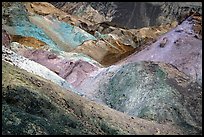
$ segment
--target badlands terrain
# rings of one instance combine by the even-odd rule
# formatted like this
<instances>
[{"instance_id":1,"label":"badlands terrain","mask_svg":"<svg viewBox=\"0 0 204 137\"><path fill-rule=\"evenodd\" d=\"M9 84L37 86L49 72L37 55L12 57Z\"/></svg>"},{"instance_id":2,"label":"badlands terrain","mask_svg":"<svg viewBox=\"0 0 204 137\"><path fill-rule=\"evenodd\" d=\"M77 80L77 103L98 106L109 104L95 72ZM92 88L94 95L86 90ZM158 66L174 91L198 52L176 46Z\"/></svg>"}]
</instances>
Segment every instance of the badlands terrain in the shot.
<instances>
[{"instance_id":1,"label":"badlands terrain","mask_svg":"<svg viewBox=\"0 0 204 137\"><path fill-rule=\"evenodd\" d=\"M2 135L9 135L129 135L202 135L202 2L180 2L176 3L170 2L133 2L127 3L121 2L7 2L2 2Z\"/></svg>"}]
</instances>

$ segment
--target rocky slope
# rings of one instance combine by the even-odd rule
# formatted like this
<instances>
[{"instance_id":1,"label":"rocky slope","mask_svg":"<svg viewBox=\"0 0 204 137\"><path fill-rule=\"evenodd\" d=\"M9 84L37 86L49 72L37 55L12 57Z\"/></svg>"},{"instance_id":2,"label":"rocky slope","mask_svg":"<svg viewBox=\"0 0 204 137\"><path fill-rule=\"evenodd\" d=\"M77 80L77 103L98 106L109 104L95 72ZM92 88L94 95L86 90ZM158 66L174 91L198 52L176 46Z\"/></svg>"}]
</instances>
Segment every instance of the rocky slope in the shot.
<instances>
[{"instance_id":1,"label":"rocky slope","mask_svg":"<svg viewBox=\"0 0 204 137\"><path fill-rule=\"evenodd\" d=\"M151 45L147 47L142 51L136 54L134 54L121 61L122 65L125 62L151 61L156 61L168 63L172 64L176 67L181 71L193 77L196 81L202 85L202 22L202 18L199 16L193 16L191 17L190 17L181 24L174 29L173 29L159 38L156 42Z\"/></svg>"},{"instance_id":2,"label":"rocky slope","mask_svg":"<svg viewBox=\"0 0 204 137\"><path fill-rule=\"evenodd\" d=\"M94 73L79 86L79 92L81 92L89 98L96 101L107 105L115 109L130 115L140 117L145 119L157 121L159 123L173 123L182 127L190 134L202 130L201 124L202 108L201 102L202 94L202 86L195 82L191 78L180 72L175 68L173 66L161 63L145 62L141 62L137 63L130 63L125 65L119 66L113 66Z\"/></svg>"},{"instance_id":3,"label":"rocky slope","mask_svg":"<svg viewBox=\"0 0 204 137\"><path fill-rule=\"evenodd\" d=\"M25 134L32 135L45 135L49 134L56 135L75 134L79 135L92 134L158 134L182 134L182 132L173 126L157 124L157 123L133 117L128 116L122 113L104 106L97 104L79 96L71 92L61 88L57 85L53 83L35 75L24 71L3 61L2 72L2 79L3 77L2 86L2 134L25 135Z\"/></svg>"},{"instance_id":4,"label":"rocky slope","mask_svg":"<svg viewBox=\"0 0 204 137\"><path fill-rule=\"evenodd\" d=\"M32 2L2 2L2 59L3 63L2 70L2 134L14 134L18 135L31 134L63 134L67 135L74 134L80 135L89 134L133 134L138 135L165 134L198 135L202 134L202 23L202 15L200 3L178 3L166 2L158 3L154 2L140 3L100 2L66 2L62 3ZM132 14L126 7L133 8ZM145 13L141 18L139 13Z\"/></svg>"},{"instance_id":5,"label":"rocky slope","mask_svg":"<svg viewBox=\"0 0 204 137\"><path fill-rule=\"evenodd\" d=\"M97 12L98 10L98 14L103 15L108 20L116 23L120 26L123 26L129 28L138 28L159 25L169 23L173 21L174 20L181 21L185 15L192 11L192 12L196 11L202 14L202 3L200 2L184 2L186 3L180 2L51 2L52 4L66 12L71 13L77 15L79 14L79 16L85 12L89 6L93 7Z\"/></svg>"}]
</instances>

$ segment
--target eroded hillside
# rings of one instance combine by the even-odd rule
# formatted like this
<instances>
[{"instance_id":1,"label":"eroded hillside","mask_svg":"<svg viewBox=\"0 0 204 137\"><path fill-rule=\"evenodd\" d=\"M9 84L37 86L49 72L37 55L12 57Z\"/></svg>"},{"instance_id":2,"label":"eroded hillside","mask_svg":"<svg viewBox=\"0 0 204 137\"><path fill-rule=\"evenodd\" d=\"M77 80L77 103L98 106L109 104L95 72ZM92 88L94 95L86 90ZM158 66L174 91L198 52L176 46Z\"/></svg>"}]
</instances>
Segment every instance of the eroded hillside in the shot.
<instances>
[{"instance_id":1,"label":"eroded hillside","mask_svg":"<svg viewBox=\"0 0 204 137\"><path fill-rule=\"evenodd\" d=\"M153 135L161 134L201 135L202 131L202 14L199 2L174 3L168 2L158 3L154 2L142 3L122 3L106 2L108 3L80 2L51 3L43 2L2 2L2 9L2 130L2 134L8 135L34 135L38 134L59 135L111 134ZM122 19L121 15L126 14L131 5L133 12ZM138 21L132 17L137 14Z\"/></svg>"}]
</instances>

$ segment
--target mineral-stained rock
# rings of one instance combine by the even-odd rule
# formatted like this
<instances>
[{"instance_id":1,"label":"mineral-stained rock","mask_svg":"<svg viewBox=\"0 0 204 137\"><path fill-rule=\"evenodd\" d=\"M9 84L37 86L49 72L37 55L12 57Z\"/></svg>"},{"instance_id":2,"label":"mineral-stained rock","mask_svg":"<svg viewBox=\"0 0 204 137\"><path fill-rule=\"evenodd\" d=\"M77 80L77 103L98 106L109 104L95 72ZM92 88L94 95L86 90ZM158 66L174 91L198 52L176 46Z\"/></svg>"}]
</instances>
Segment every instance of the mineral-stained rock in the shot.
<instances>
[{"instance_id":1,"label":"mineral-stained rock","mask_svg":"<svg viewBox=\"0 0 204 137\"><path fill-rule=\"evenodd\" d=\"M4 20L6 20L3 26L3 28L7 30L10 34L15 35L20 35L26 37L33 37L43 42L44 42L52 48L58 51L61 50L69 51L83 43L84 41L89 40L96 40L95 37L90 34L79 28L60 21L50 15L45 16L33 14L29 15L25 7L22 3L14 3L6 10L4 11L8 11L10 16L5 18ZM11 11L8 10L10 9Z\"/></svg>"},{"instance_id":2,"label":"mineral-stained rock","mask_svg":"<svg viewBox=\"0 0 204 137\"><path fill-rule=\"evenodd\" d=\"M90 74L90 77L83 82L77 89L89 98L96 101L107 105L115 109L133 116L135 116L150 120L154 120L160 123L172 123L178 125L185 130L186 134L200 134L202 130L202 86L201 86L190 78L190 77L179 71L174 67L170 65L162 63L144 62L138 62L119 66L113 66L99 70ZM94 87L89 86L94 84Z\"/></svg>"},{"instance_id":3,"label":"mineral-stained rock","mask_svg":"<svg viewBox=\"0 0 204 137\"><path fill-rule=\"evenodd\" d=\"M98 40L96 41L87 41L85 42L80 46L75 49L74 52L83 53L91 57L95 60L102 64L102 65L107 66L108 66L121 59L133 53L134 49L133 47L124 45L119 43L120 42L114 41L111 43L105 40Z\"/></svg>"},{"instance_id":4,"label":"mineral-stained rock","mask_svg":"<svg viewBox=\"0 0 204 137\"><path fill-rule=\"evenodd\" d=\"M3 46L2 47L2 60L6 61L13 65L18 66L18 67L34 74L42 77L49 80L66 89L70 89L74 92L78 93L69 83L47 68L39 64L24 57L19 55L7 48Z\"/></svg>"},{"instance_id":5,"label":"mineral-stained rock","mask_svg":"<svg viewBox=\"0 0 204 137\"><path fill-rule=\"evenodd\" d=\"M12 38L12 42L17 42L23 45L30 47L37 48L41 48L47 45L47 44L39 40L32 37L25 37L18 35L13 35Z\"/></svg>"},{"instance_id":6,"label":"mineral-stained rock","mask_svg":"<svg viewBox=\"0 0 204 137\"><path fill-rule=\"evenodd\" d=\"M45 15L43 16L56 13L60 13L62 14L64 13L60 10L54 7L53 5L46 2L26 2L25 4L26 8L28 11L28 12L32 14L32 13L35 14L35 13L41 15Z\"/></svg>"},{"instance_id":7,"label":"mineral-stained rock","mask_svg":"<svg viewBox=\"0 0 204 137\"><path fill-rule=\"evenodd\" d=\"M7 135L38 135L42 134L55 135L71 135L73 134L78 135L93 134L97 135L102 134L126 134L139 135L146 134L150 135L155 134L187 134L181 131L178 127L171 125L159 124L155 122L145 120L135 117L130 117L125 114L109 108L107 106L103 106L90 101L71 92L64 90L57 85L49 81L30 73L24 71L3 61L2 72L2 134Z\"/></svg>"},{"instance_id":8,"label":"mineral-stained rock","mask_svg":"<svg viewBox=\"0 0 204 137\"><path fill-rule=\"evenodd\" d=\"M30 19L32 23L36 24L38 27L42 28L45 32L62 50L66 51L70 51L72 50L83 43L84 42L88 40L96 40L96 38L90 34L83 30L77 27L71 25L64 22L59 21L56 19L50 16L40 17L42 16L30 16L29 19Z\"/></svg>"},{"instance_id":9,"label":"mineral-stained rock","mask_svg":"<svg viewBox=\"0 0 204 137\"><path fill-rule=\"evenodd\" d=\"M46 3L25 3L26 7L28 11L26 14L25 10L21 16L23 20L13 20L16 18L13 14L12 21L16 21L17 26L22 23L23 27L19 28L17 30L15 35L20 35L28 37L32 37L42 41L52 48L58 51L62 50L66 51L70 51L74 50L74 52L83 53L91 57L103 65L108 66L129 55L135 51L139 51L144 47L139 47L152 40L156 39L156 37L164 33L174 26L174 25L159 26L158 29L154 29L150 28L139 30L129 30L118 28L111 26L106 27L112 27L112 31L108 34L103 34L105 30L106 26L102 23L98 26L101 26L103 30L99 31L103 36L98 37L99 41L98 39L95 43L96 38L88 33L84 31L79 28L58 20L52 15L62 13L51 5ZM81 23L81 27L94 32L95 37L98 29L89 29L95 26L86 26ZM36 24L39 28L34 32L30 32ZM19 31L20 29L24 30L28 27L29 31ZM30 43L31 44L27 43L27 45L34 45ZM33 15L27 14L29 13L33 13ZM5 27L9 30L9 26ZM43 35L44 31L47 35ZM87 41L89 40L94 40L91 42ZM14 32L11 29L10 32ZM42 35L44 37L38 37ZM95 44L100 46L95 46L94 42ZM21 5L22 9L24 7ZM111 25L110 23L106 25ZM62 14L65 16L65 13ZM38 30L40 31L38 34Z\"/></svg>"},{"instance_id":10,"label":"mineral-stained rock","mask_svg":"<svg viewBox=\"0 0 204 137\"><path fill-rule=\"evenodd\" d=\"M46 2L21 2L11 3L2 2L2 9L2 79L2 134L15 134L19 135L28 134L134 134L188 134L202 134L202 55L202 17L201 6L197 3L173 3L169 2L157 3L126 3L102 2L98 3L90 2L74 2L62 3L60 10ZM180 16L184 19L181 23ZM61 8L68 13L62 12ZM192 16L186 18L187 14ZM131 56L127 56L134 52Z\"/></svg>"},{"instance_id":11,"label":"mineral-stained rock","mask_svg":"<svg viewBox=\"0 0 204 137\"><path fill-rule=\"evenodd\" d=\"M42 65L46 67L67 81L74 86L76 86L87 77L88 77L90 72L95 71L99 68L103 67L97 62L91 58L81 53L73 53L69 52L69 53L61 51L62 52L54 52L50 49L48 47L36 48L32 48L25 46L27 45L22 45L16 42L12 42L9 47L11 50L25 57ZM34 41L26 41L30 44Z\"/></svg>"},{"instance_id":12,"label":"mineral-stained rock","mask_svg":"<svg viewBox=\"0 0 204 137\"><path fill-rule=\"evenodd\" d=\"M54 49L58 51L60 50L58 46L49 38L43 30L30 22L28 17L28 13L27 13L24 5L20 2L13 2L15 3L10 3L10 5L2 10L5 11L2 13L3 17L2 19L3 21L2 29L3 27L9 34L14 35L20 35L24 37L32 37L45 43ZM4 16L7 15L9 16Z\"/></svg>"},{"instance_id":13,"label":"mineral-stained rock","mask_svg":"<svg viewBox=\"0 0 204 137\"><path fill-rule=\"evenodd\" d=\"M83 80L87 78L92 71L96 71L100 67L96 64L94 62L88 61L82 58L82 57L78 59L74 59L73 57L67 57L66 55L54 53L53 52L42 49L30 49L26 48L22 45L18 44L20 43L13 42L11 45L11 49L15 51L17 53L25 57L42 65L46 67L70 83L74 87L79 85Z\"/></svg>"},{"instance_id":14,"label":"mineral-stained rock","mask_svg":"<svg viewBox=\"0 0 204 137\"><path fill-rule=\"evenodd\" d=\"M200 14L196 15L198 13L195 13L194 16L190 16L192 17L192 22L194 23L192 28L195 33L196 33L195 37L202 40L202 16Z\"/></svg>"},{"instance_id":15,"label":"mineral-stained rock","mask_svg":"<svg viewBox=\"0 0 204 137\"><path fill-rule=\"evenodd\" d=\"M72 50L87 40L96 40L94 37L83 30L77 27L76 26L80 26L80 20L61 11L50 4L48 3L35 2L31 3L26 3L26 7L30 13L38 14L41 15L45 15L43 16L29 16L30 21L39 27L43 29L48 36L62 49L65 51L70 51ZM73 26L69 24L68 24L64 22L69 22L74 25L77 25ZM46 10L41 10L44 9ZM56 20L59 19L61 20ZM64 21L59 21L62 20Z\"/></svg>"},{"instance_id":16,"label":"mineral-stained rock","mask_svg":"<svg viewBox=\"0 0 204 137\"><path fill-rule=\"evenodd\" d=\"M102 25L103 29L98 32L99 31L95 30L94 36L100 40L94 41L87 41L85 42L74 50L74 52L84 53L85 54L91 57L105 66L109 66L118 61L126 57L132 53L134 52L138 52L144 48L151 42L155 40L160 36L176 26L178 24L175 22L172 23L167 25L163 25L156 27L148 27L140 29L131 29L129 30L120 28L112 27L113 28L111 32L107 34L100 33L100 32L104 32L104 27L102 23L98 26ZM107 26L109 25L108 23Z\"/></svg>"},{"instance_id":17,"label":"mineral-stained rock","mask_svg":"<svg viewBox=\"0 0 204 137\"><path fill-rule=\"evenodd\" d=\"M142 60L149 61L156 61L168 63L172 64L180 70L188 75L193 77L193 79L197 80L200 85L202 84L202 40L197 37L201 34L197 34L193 29L193 26L198 25L201 23L201 20L196 22L194 18L196 17L189 17L189 18L179 25L174 29L160 37L156 42L150 45L143 50L136 54L134 54L121 61L120 62L120 63L131 62L144 61ZM164 46L162 49L160 46L164 39L167 39L168 41ZM197 31L201 33L202 33L201 29Z\"/></svg>"},{"instance_id":18,"label":"mineral-stained rock","mask_svg":"<svg viewBox=\"0 0 204 137\"><path fill-rule=\"evenodd\" d=\"M167 24L173 21L179 21L182 16L187 14L191 11L196 12L202 14L202 3L200 2L146 2L64 2L61 4L55 2L51 2L52 4L57 6L60 9L71 14L78 13L79 11L83 13L89 5L90 6L91 6L96 10L108 20L115 23L119 24L127 28L139 28L152 26L164 24ZM79 8L82 7L84 8Z\"/></svg>"},{"instance_id":19,"label":"mineral-stained rock","mask_svg":"<svg viewBox=\"0 0 204 137\"><path fill-rule=\"evenodd\" d=\"M91 26L92 25L94 24L92 23L88 20L81 17L75 16L77 15L72 15L68 13L63 12L63 11L58 9L51 4L50 4L46 2L28 2L26 3L25 4L26 8L28 12L28 13L33 14L37 14L43 16L49 15L54 17L58 19L60 21L66 22L67 23L81 28L85 30L87 30L86 26ZM86 25L85 27L84 24Z\"/></svg>"}]
</instances>

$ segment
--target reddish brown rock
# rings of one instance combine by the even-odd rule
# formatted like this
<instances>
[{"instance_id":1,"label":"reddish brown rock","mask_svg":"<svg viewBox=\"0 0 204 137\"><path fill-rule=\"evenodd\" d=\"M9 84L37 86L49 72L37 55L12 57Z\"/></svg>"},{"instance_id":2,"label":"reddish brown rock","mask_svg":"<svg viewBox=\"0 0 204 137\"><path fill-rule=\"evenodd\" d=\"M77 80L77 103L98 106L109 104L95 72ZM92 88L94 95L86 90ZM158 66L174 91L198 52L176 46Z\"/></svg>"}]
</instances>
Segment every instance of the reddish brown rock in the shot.
<instances>
[{"instance_id":1,"label":"reddish brown rock","mask_svg":"<svg viewBox=\"0 0 204 137\"><path fill-rule=\"evenodd\" d=\"M4 46L8 48L9 48L9 45L11 41L11 37L7 32L6 30L2 29L2 46Z\"/></svg>"}]
</instances>

